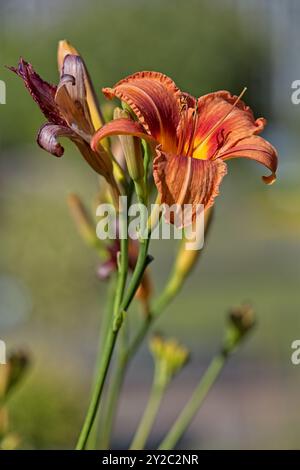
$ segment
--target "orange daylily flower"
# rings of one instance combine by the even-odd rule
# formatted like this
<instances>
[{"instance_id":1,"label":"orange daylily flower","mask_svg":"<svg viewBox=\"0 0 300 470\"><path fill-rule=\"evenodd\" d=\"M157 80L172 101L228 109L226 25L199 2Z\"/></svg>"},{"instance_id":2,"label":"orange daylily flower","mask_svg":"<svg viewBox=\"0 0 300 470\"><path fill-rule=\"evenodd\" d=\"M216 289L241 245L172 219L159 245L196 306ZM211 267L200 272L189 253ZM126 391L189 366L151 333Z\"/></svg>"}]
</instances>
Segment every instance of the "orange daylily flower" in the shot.
<instances>
[{"instance_id":1,"label":"orange daylily flower","mask_svg":"<svg viewBox=\"0 0 300 470\"><path fill-rule=\"evenodd\" d=\"M277 150L267 141L258 135L263 129L266 123L264 118L255 119L251 110L240 98L232 95L227 91L220 91L208 94L197 99L186 93L180 91L170 78L158 72L139 72L120 81L112 88L104 88L103 93L110 99L117 97L128 105L136 115L137 121L125 119L114 120L97 131L91 142L92 149L96 150L101 140L107 136L129 134L154 142L156 154L153 164L154 181L161 196L161 202L169 205L178 204L192 204L193 218L196 214L196 204L203 204L205 209L213 205L215 198L218 194L220 184L227 171L226 159L242 157L254 160L264 165L271 171L271 175L262 177L267 184L271 184L276 178L277 160Z\"/></svg>"}]
</instances>

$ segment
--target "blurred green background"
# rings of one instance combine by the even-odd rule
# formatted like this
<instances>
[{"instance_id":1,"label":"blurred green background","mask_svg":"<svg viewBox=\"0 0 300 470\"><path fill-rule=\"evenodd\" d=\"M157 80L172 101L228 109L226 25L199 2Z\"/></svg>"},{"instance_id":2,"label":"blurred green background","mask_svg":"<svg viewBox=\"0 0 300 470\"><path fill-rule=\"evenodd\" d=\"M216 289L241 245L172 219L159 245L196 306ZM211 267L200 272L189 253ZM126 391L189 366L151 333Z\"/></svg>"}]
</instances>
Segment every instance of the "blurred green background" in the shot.
<instances>
[{"instance_id":1,"label":"blurred green background","mask_svg":"<svg viewBox=\"0 0 300 470\"><path fill-rule=\"evenodd\" d=\"M257 311L259 323L254 335L233 359L180 444L184 448L299 448L300 418L299 406L300 370L290 360L292 340L300 338L300 243L299 174L298 135L300 108L291 103L291 82L300 78L300 63L296 53L300 40L298 29L300 6L296 1L231 1L171 0L146 2L142 0L50 1L14 0L0 3L1 78L7 85L7 104L0 106L0 247L0 338L6 341L9 350L19 347L27 349L32 357L32 367L25 381L10 402L11 427L22 436L21 448L73 448L86 409L106 288L96 277L97 257L81 242L68 212L66 197L70 191L77 192L89 205L97 189L97 178L72 147L67 144L65 156L58 161L35 146L36 131L45 120L17 77L5 69L3 65L15 65L20 55L28 60L45 79L57 83L56 49L58 40L66 38L78 48L84 57L101 101L101 87L111 85L119 79L138 70L158 70L171 76L181 88L197 96L217 89L228 89L237 95L247 85L246 101L253 107L256 116L263 115L269 120L266 135L279 150L280 164L277 183L270 188L263 185L260 178L265 170L248 161L232 161L216 204L216 216L205 252L195 272L157 326L166 334L175 336L192 350L192 361L171 387L151 438L150 447L157 444L183 404L219 343L226 311L233 305L250 300ZM153 366L146 347L139 352L126 381L114 437L114 447L126 448L146 402ZM174 258L174 242L154 242L151 251L156 259L151 268L156 293L160 291Z\"/></svg>"}]
</instances>

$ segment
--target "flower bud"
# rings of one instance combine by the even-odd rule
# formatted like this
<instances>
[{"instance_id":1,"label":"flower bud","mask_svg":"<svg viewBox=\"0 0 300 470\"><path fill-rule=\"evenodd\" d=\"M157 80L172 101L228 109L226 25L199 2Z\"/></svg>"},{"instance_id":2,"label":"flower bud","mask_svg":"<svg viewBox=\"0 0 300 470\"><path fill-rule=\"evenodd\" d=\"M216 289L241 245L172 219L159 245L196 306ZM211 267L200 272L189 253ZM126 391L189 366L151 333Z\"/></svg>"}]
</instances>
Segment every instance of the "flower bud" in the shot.
<instances>
[{"instance_id":1,"label":"flower bud","mask_svg":"<svg viewBox=\"0 0 300 470\"><path fill-rule=\"evenodd\" d=\"M99 129L104 124L104 120L102 116L91 80L87 69L84 63L84 83L86 94L86 98L91 118L95 131ZM64 60L67 55L72 55L79 56L83 62L83 60L76 48L72 45L66 40L60 40L58 44L57 58L59 71L61 72L63 68ZM103 147L106 149L108 148L108 143L107 139L102 142Z\"/></svg>"},{"instance_id":2,"label":"flower bud","mask_svg":"<svg viewBox=\"0 0 300 470\"><path fill-rule=\"evenodd\" d=\"M153 356L157 369L159 372L160 381L164 384L166 384L182 369L187 362L189 358L189 351L184 346L180 344L174 339L164 339L161 335L156 334L151 338L149 346Z\"/></svg>"},{"instance_id":3,"label":"flower bud","mask_svg":"<svg viewBox=\"0 0 300 470\"><path fill-rule=\"evenodd\" d=\"M130 136L123 135L119 137L121 143L125 158L129 174L133 181L136 182L142 183L144 175L143 156L141 144L140 139ZM114 119L118 119L122 118L131 119L127 111L123 110L120 108L115 108L114 113Z\"/></svg>"},{"instance_id":4,"label":"flower bud","mask_svg":"<svg viewBox=\"0 0 300 470\"><path fill-rule=\"evenodd\" d=\"M64 60L67 55L74 55L78 56L80 55L78 51L66 40L60 40L58 44L57 57L58 67L60 72L62 69Z\"/></svg>"},{"instance_id":5,"label":"flower bud","mask_svg":"<svg viewBox=\"0 0 300 470\"><path fill-rule=\"evenodd\" d=\"M254 311L251 305L247 304L242 305L231 309L229 313L229 320L232 325L237 329L241 336L243 336L247 333L254 327L255 323L255 316Z\"/></svg>"},{"instance_id":6,"label":"flower bud","mask_svg":"<svg viewBox=\"0 0 300 470\"><path fill-rule=\"evenodd\" d=\"M183 235L180 245L175 264L174 270L175 276L176 275L183 280L188 276L195 266L202 251L201 249L192 250L186 248L186 244L191 242L191 240L187 240ZM208 231L212 218L213 209L211 208L206 210L204 216L204 232L207 236Z\"/></svg>"},{"instance_id":7,"label":"flower bud","mask_svg":"<svg viewBox=\"0 0 300 470\"><path fill-rule=\"evenodd\" d=\"M233 308L229 311L226 330L225 335L223 351L226 355L227 354L231 353L251 330L252 330L255 325L255 316L254 311L251 305L247 304L244 304Z\"/></svg>"},{"instance_id":8,"label":"flower bud","mask_svg":"<svg viewBox=\"0 0 300 470\"><path fill-rule=\"evenodd\" d=\"M96 234L96 229L95 224L92 220L90 215L87 210L80 198L75 194L71 193L68 197L68 203L70 211L79 232L84 241L89 245L98 249L100 255L104 256L105 252L104 248L101 243Z\"/></svg>"}]
</instances>

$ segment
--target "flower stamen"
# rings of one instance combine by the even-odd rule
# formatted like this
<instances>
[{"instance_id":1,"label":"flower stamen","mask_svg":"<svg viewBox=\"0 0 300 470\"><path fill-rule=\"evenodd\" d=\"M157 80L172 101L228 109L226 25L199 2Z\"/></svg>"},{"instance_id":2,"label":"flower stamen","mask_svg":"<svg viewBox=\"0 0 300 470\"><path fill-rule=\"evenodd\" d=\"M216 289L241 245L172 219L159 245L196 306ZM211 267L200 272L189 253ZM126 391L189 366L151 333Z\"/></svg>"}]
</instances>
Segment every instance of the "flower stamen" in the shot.
<instances>
[{"instance_id":1,"label":"flower stamen","mask_svg":"<svg viewBox=\"0 0 300 470\"><path fill-rule=\"evenodd\" d=\"M229 116L235 108L238 103L241 99L242 97L245 93L248 87L244 87L242 91L238 97L236 99L227 113L210 129L207 134L197 147L194 149L194 153L198 152L201 147L205 144L206 144L209 138L215 131Z\"/></svg>"}]
</instances>

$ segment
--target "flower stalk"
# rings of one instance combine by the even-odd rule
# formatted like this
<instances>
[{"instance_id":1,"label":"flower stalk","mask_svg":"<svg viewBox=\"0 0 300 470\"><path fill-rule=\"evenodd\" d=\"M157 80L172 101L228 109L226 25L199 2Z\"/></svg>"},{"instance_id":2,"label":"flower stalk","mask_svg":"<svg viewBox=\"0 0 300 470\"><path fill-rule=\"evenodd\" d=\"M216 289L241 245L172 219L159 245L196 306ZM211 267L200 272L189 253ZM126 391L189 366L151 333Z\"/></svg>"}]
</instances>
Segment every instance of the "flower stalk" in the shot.
<instances>
[{"instance_id":1,"label":"flower stalk","mask_svg":"<svg viewBox=\"0 0 300 470\"><path fill-rule=\"evenodd\" d=\"M76 447L77 451L85 448L88 439L97 413L109 367L119 331L123 322L125 314L139 286L145 270L152 259L148 254L148 250L150 239L150 232L146 238L140 241L140 249L136 265L129 284L127 290L124 292L128 263L128 259L126 253L128 249L128 239L126 236L121 242L121 251L118 275L114 316L112 326L108 333L103 352L102 361L100 365L99 372L95 384L86 416ZM121 221L126 218L121 217ZM122 300L123 291L124 296Z\"/></svg>"},{"instance_id":2,"label":"flower stalk","mask_svg":"<svg viewBox=\"0 0 300 470\"><path fill-rule=\"evenodd\" d=\"M253 309L249 305L244 305L235 309L230 312L225 332L222 346L220 350L212 360L191 397L162 442L159 447L160 450L170 450L174 448L190 424L200 408L211 389L220 375L232 353L236 350L245 336L255 326Z\"/></svg>"},{"instance_id":3,"label":"flower stalk","mask_svg":"<svg viewBox=\"0 0 300 470\"><path fill-rule=\"evenodd\" d=\"M155 369L153 382L149 400L142 418L132 442L130 449L133 450L140 450L144 448L156 418L162 400L166 390L171 381L174 377L184 366L188 360L189 354L186 348L180 345L174 340L165 340L161 337L157 335L150 340L150 347L155 363Z\"/></svg>"},{"instance_id":4,"label":"flower stalk","mask_svg":"<svg viewBox=\"0 0 300 470\"><path fill-rule=\"evenodd\" d=\"M101 440L102 448L106 449L109 445L114 419L117 409L118 402L128 365L142 343L153 324L178 294L180 291L186 279L191 272L200 256L202 255L203 249L199 251L187 252L184 248L186 244L182 241L171 275L163 291L154 303L128 347L120 353L117 365L113 372L108 395L108 402L106 407L105 422L105 429ZM208 235L213 219L213 209L205 211L205 236Z\"/></svg>"},{"instance_id":5,"label":"flower stalk","mask_svg":"<svg viewBox=\"0 0 300 470\"><path fill-rule=\"evenodd\" d=\"M118 273L116 290L114 304L113 322L108 332L98 372L93 389L91 399L83 426L76 446L77 451L85 448L97 413L105 381L118 335L120 329L124 318L124 311L120 307L124 292L128 269L128 237L121 238L121 245L120 260L118 268ZM127 225L126 215L123 212L121 207L120 214L120 225L122 226Z\"/></svg>"}]
</instances>

